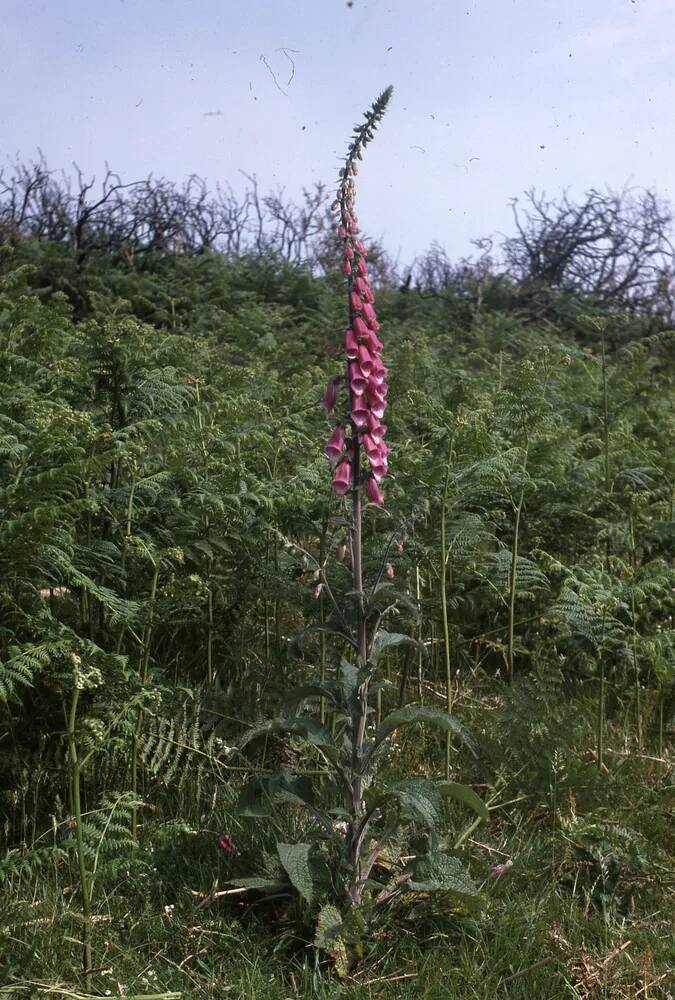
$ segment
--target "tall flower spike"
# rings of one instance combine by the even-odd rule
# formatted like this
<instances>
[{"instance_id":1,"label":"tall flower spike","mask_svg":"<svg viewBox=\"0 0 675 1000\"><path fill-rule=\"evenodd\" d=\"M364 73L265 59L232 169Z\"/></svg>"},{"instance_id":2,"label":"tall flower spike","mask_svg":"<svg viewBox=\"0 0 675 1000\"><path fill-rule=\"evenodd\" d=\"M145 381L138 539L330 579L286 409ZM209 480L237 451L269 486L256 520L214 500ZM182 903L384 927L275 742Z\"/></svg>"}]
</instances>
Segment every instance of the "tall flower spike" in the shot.
<instances>
[{"instance_id":1,"label":"tall flower spike","mask_svg":"<svg viewBox=\"0 0 675 1000\"><path fill-rule=\"evenodd\" d=\"M381 421L387 406L387 369L381 359L382 342L376 334L380 327L373 305L374 295L368 274L366 246L359 237L359 227L355 206L357 161L362 159L362 151L372 139L391 96L392 88L387 88L367 112L363 123L356 126L344 167L340 172L340 181L333 209L338 215L337 234L342 244L342 271L345 277L349 310L349 325L344 334L345 368L345 387L349 402L349 411L347 419L348 437L342 424L335 428L325 447L325 455L336 468L332 484L333 491L343 496L353 489L353 517L360 522L360 490L370 503L382 505L383 497L378 484L388 473L387 455L389 450L384 443L386 427ZM337 380L328 386L323 404L328 413L335 407L337 400Z\"/></svg>"}]
</instances>

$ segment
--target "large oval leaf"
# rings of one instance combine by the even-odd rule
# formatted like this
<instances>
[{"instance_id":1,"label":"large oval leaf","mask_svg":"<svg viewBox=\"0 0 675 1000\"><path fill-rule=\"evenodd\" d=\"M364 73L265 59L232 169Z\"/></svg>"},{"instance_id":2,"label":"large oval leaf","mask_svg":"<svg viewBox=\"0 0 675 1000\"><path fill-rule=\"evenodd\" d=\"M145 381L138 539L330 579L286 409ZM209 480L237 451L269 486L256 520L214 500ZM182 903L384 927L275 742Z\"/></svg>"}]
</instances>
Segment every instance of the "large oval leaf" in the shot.
<instances>
[{"instance_id":1,"label":"large oval leaf","mask_svg":"<svg viewBox=\"0 0 675 1000\"><path fill-rule=\"evenodd\" d=\"M475 746L471 736L463 725L455 717L440 709L432 707L410 704L391 713L385 718L375 733L373 749L373 754L386 738L398 728L416 723L424 723L461 737L465 744L473 751Z\"/></svg>"},{"instance_id":2,"label":"large oval leaf","mask_svg":"<svg viewBox=\"0 0 675 1000\"><path fill-rule=\"evenodd\" d=\"M277 850L281 863L288 875L291 882L294 887L307 903L311 904L314 893L314 884L309 860L310 850L310 845L306 843L289 844L277 843Z\"/></svg>"},{"instance_id":3,"label":"large oval leaf","mask_svg":"<svg viewBox=\"0 0 675 1000\"><path fill-rule=\"evenodd\" d=\"M424 892L437 891L447 891L468 899L472 899L478 896L478 890L470 876L458 858L438 852L433 852L416 858L414 873L407 885L411 890Z\"/></svg>"},{"instance_id":4,"label":"large oval leaf","mask_svg":"<svg viewBox=\"0 0 675 1000\"><path fill-rule=\"evenodd\" d=\"M436 784L436 789L441 795L452 798L465 804L475 811L483 820L489 820L489 811L487 806L479 796L469 787L465 785L449 781L441 781Z\"/></svg>"},{"instance_id":5,"label":"large oval leaf","mask_svg":"<svg viewBox=\"0 0 675 1000\"><path fill-rule=\"evenodd\" d=\"M306 717L294 717L273 719L254 727L245 735L240 744L241 749L254 740L269 735L287 734L300 736L316 746L327 747L333 746L333 740L328 730L313 719Z\"/></svg>"}]
</instances>

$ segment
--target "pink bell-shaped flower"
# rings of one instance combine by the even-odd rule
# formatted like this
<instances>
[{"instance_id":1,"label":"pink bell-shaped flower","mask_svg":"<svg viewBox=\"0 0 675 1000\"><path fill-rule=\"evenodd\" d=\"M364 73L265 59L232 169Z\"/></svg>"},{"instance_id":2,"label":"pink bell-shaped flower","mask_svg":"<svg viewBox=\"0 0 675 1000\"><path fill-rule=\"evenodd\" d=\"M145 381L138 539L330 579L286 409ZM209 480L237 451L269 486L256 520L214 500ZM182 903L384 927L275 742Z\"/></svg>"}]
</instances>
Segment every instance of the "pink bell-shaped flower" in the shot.
<instances>
[{"instance_id":1,"label":"pink bell-shaped flower","mask_svg":"<svg viewBox=\"0 0 675 1000\"><path fill-rule=\"evenodd\" d=\"M350 360L355 360L358 355L358 343L355 335L352 329L348 328L345 332L344 343L346 356Z\"/></svg>"},{"instance_id":2,"label":"pink bell-shaped flower","mask_svg":"<svg viewBox=\"0 0 675 1000\"><path fill-rule=\"evenodd\" d=\"M356 316L353 321L352 328L355 335L360 341L362 339L367 340L370 336L370 332L365 322L360 316Z\"/></svg>"},{"instance_id":3,"label":"pink bell-shaped flower","mask_svg":"<svg viewBox=\"0 0 675 1000\"><path fill-rule=\"evenodd\" d=\"M373 306L365 299L362 308L362 314L364 319L370 328L372 322L376 322L376 315Z\"/></svg>"},{"instance_id":4,"label":"pink bell-shaped flower","mask_svg":"<svg viewBox=\"0 0 675 1000\"><path fill-rule=\"evenodd\" d=\"M369 457L378 455L380 442L377 442L369 433L364 433L360 438L367 456Z\"/></svg>"},{"instance_id":5,"label":"pink bell-shaped flower","mask_svg":"<svg viewBox=\"0 0 675 1000\"><path fill-rule=\"evenodd\" d=\"M384 498L375 479L369 477L366 481L365 486L365 490L368 501L379 506L383 503Z\"/></svg>"},{"instance_id":6,"label":"pink bell-shaped flower","mask_svg":"<svg viewBox=\"0 0 675 1000\"><path fill-rule=\"evenodd\" d=\"M357 396L362 396L366 390L368 385L368 381L358 364L352 361L349 365L349 373L350 387L353 393Z\"/></svg>"},{"instance_id":7,"label":"pink bell-shaped flower","mask_svg":"<svg viewBox=\"0 0 675 1000\"><path fill-rule=\"evenodd\" d=\"M353 401L351 412L351 417L356 427L363 428L366 426L369 413L369 409L365 401L363 396L357 396Z\"/></svg>"},{"instance_id":8,"label":"pink bell-shaped flower","mask_svg":"<svg viewBox=\"0 0 675 1000\"><path fill-rule=\"evenodd\" d=\"M379 483L386 477L388 470L388 465L385 460L374 462L370 462L371 472L376 482Z\"/></svg>"},{"instance_id":9,"label":"pink bell-shaped flower","mask_svg":"<svg viewBox=\"0 0 675 1000\"><path fill-rule=\"evenodd\" d=\"M362 311L363 302L359 295L354 290L350 294L350 304L351 308L354 313L358 314Z\"/></svg>"},{"instance_id":10,"label":"pink bell-shaped flower","mask_svg":"<svg viewBox=\"0 0 675 1000\"><path fill-rule=\"evenodd\" d=\"M367 395L367 402L369 408L378 419L382 418L386 409L386 401L382 395L378 392L368 390Z\"/></svg>"},{"instance_id":11,"label":"pink bell-shaped flower","mask_svg":"<svg viewBox=\"0 0 675 1000\"><path fill-rule=\"evenodd\" d=\"M360 368L364 376L368 378L372 371L374 366L373 360L368 350L365 346L361 345L358 349L358 360Z\"/></svg>"},{"instance_id":12,"label":"pink bell-shaped flower","mask_svg":"<svg viewBox=\"0 0 675 1000\"><path fill-rule=\"evenodd\" d=\"M371 411L368 415L367 425L369 434L376 442L380 442L383 440L387 430L387 426L381 423L379 418L377 418Z\"/></svg>"},{"instance_id":13,"label":"pink bell-shaped flower","mask_svg":"<svg viewBox=\"0 0 675 1000\"><path fill-rule=\"evenodd\" d=\"M351 487L352 474L351 473L351 463L347 460L343 460L337 468L334 478L331 485L334 491L339 495L345 495Z\"/></svg>"},{"instance_id":14,"label":"pink bell-shaped flower","mask_svg":"<svg viewBox=\"0 0 675 1000\"><path fill-rule=\"evenodd\" d=\"M361 255L358 259L356 267L357 267L357 273L363 277L367 277L367 266L365 258Z\"/></svg>"},{"instance_id":15,"label":"pink bell-shaped flower","mask_svg":"<svg viewBox=\"0 0 675 1000\"><path fill-rule=\"evenodd\" d=\"M345 260L342 265L342 270L343 274L347 276L351 275L352 271L352 266L349 260Z\"/></svg>"},{"instance_id":16,"label":"pink bell-shaped flower","mask_svg":"<svg viewBox=\"0 0 675 1000\"><path fill-rule=\"evenodd\" d=\"M335 406L337 399L337 385L334 380L327 385L322 403L322 406L325 408L326 412L330 412Z\"/></svg>"},{"instance_id":17,"label":"pink bell-shaped flower","mask_svg":"<svg viewBox=\"0 0 675 1000\"><path fill-rule=\"evenodd\" d=\"M384 385L388 369L379 360L376 362L371 373L370 379L378 386Z\"/></svg>"},{"instance_id":18,"label":"pink bell-shaped flower","mask_svg":"<svg viewBox=\"0 0 675 1000\"><path fill-rule=\"evenodd\" d=\"M343 454L345 445L345 431L343 426L337 426L333 431L325 446L324 451L326 456L331 463L335 465Z\"/></svg>"},{"instance_id":19,"label":"pink bell-shaped flower","mask_svg":"<svg viewBox=\"0 0 675 1000\"><path fill-rule=\"evenodd\" d=\"M373 299L373 292L367 279L359 275L355 280L355 288L358 293L365 302L371 302Z\"/></svg>"}]
</instances>

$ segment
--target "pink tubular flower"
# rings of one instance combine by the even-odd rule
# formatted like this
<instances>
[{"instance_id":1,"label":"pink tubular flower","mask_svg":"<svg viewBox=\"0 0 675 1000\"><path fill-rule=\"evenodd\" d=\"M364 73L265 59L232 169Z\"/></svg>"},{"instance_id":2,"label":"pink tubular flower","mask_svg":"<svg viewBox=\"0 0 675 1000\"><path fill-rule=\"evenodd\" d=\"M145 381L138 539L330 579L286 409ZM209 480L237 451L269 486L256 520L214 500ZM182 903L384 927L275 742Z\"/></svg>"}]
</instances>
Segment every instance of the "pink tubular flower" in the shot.
<instances>
[{"instance_id":1,"label":"pink tubular flower","mask_svg":"<svg viewBox=\"0 0 675 1000\"><path fill-rule=\"evenodd\" d=\"M352 484L352 475L351 464L348 460L344 460L339 465L331 485L334 491L339 495L343 496L348 492Z\"/></svg>"},{"instance_id":2,"label":"pink tubular flower","mask_svg":"<svg viewBox=\"0 0 675 1000\"><path fill-rule=\"evenodd\" d=\"M393 579L395 577L395 573L393 565L389 562L387 562L386 567L386 574L389 579Z\"/></svg>"},{"instance_id":3,"label":"pink tubular flower","mask_svg":"<svg viewBox=\"0 0 675 1000\"><path fill-rule=\"evenodd\" d=\"M373 369L374 363L369 351L365 346L359 346L358 351L358 362L363 375L367 378L369 377Z\"/></svg>"},{"instance_id":4,"label":"pink tubular flower","mask_svg":"<svg viewBox=\"0 0 675 1000\"><path fill-rule=\"evenodd\" d=\"M371 373L370 378L375 385L380 387L384 385L386 376L389 370L380 362L379 365L376 365Z\"/></svg>"},{"instance_id":5,"label":"pink tubular flower","mask_svg":"<svg viewBox=\"0 0 675 1000\"><path fill-rule=\"evenodd\" d=\"M367 265L364 257L360 256L358 259L356 267L357 267L357 273L365 278L367 275Z\"/></svg>"},{"instance_id":6,"label":"pink tubular flower","mask_svg":"<svg viewBox=\"0 0 675 1000\"><path fill-rule=\"evenodd\" d=\"M217 835L216 842L217 846L229 855L233 855L239 853L239 848L236 841L232 836L226 834Z\"/></svg>"},{"instance_id":7,"label":"pink tubular flower","mask_svg":"<svg viewBox=\"0 0 675 1000\"><path fill-rule=\"evenodd\" d=\"M347 260L345 260L342 265L342 269L343 273L347 276L351 275L352 271L351 263Z\"/></svg>"},{"instance_id":8,"label":"pink tubular flower","mask_svg":"<svg viewBox=\"0 0 675 1000\"><path fill-rule=\"evenodd\" d=\"M345 431L342 426L338 426L334 430L327 442L324 451L331 464L335 465L343 454L345 446Z\"/></svg>"},{"instance_id":9,"label":"pink tubular flower","mask_svg":"<svg viewBox=\"0 0 675 1000\"><path fill-rule=\"evenodd\" d=\"M377 483L374 479L369 477L366 481L365 488L366 494L368 501L379 506L383 503L384 499L383 495L381 492Z\"/></svg>"},{"instance_id":10,"label":"pink tubular flower","mask_svg":"<svg viewBox=\"0 0 675 1000\"><path fill-rule=\"evenodd\" d=\"M367 405L362 396L354 398L351 411L351 418L356 427L360 429L366 427L369 414L369 410Z\"/></svg>"},{"instance_id":11,"label":"pink tubular flower","mask_svg":"<svg viewBox=\"0 0 675 1000\"><path fill-rule=\"evenodd\" d=\"M358 293L364 301L370 303L374 297L369 283L367 279L359 275L355 280L355 286Z\"/></svg>"},{"instance_id":12,"label":"pink tubular flower","mask_svg":"<svg viewBox=\"0 0 675 1000\"><path fill-rule=\"evenodd\" d=\"M358 339L368 339L371 334L364 320L359 316L354 318L352 325L353 332Z\"/></svg>"},{"instance_id":13,"label":"pink tubular flower","mask_svg":"<svg viewBox=\"0 0 675 1000\"><path fill-rule=\"evenodd\" d=\"M357 396L362 396L366 390L368 385L367 379L357 363L351 362L349 365L349 371L350 387L353 393Z\"/></svg>"},{"instance_id":14,"label":"pink tubular flower","mask_svg":"<svg viewBox=\"0 0 675 1000\"><path fill-rule=\"evenodd\" d=\"M380 393L368 390L367 397L368 406L371 411L378 419L382 418L386 409L386 401Z\"/></svg>"},{"instance_id":15,"label":"pink tubular flower","mask_svg":"<svg viewBox=\"0 0 675 1000\"><path fill-rule=\"evenodd\" d=\"M346 356L350 360L356 359L358 355L358 343L354 331L349 327L345 332L344 344Z\"/></svg>"},{"instance_id":16,"label":"pink tubular flower","mask_svg":"<svg viewBox=\"0 0 675 1000\"><path fill-rule=\"evenodd\" d=\"M328 383L322 403L323 407L325 408L326 412L330 412L335 406L337 399L337 385L335 381Z\"/></svg>"},{"instance_id":17,"label":"pink tubular flower","mask_svg":"<svg viewBox=\"0 0 675 1000\"><path fill-rule=\"evenodd\" d=\"M369 433L363 433L361 439L362 443L367 456L370 458L375 455L379 454L380 443L375 440Z\"/></svg>"},{"instance_id":18,"label":"pink tubular flower","mask_svg":"<svg viewBox=\"0 0 675 1000\"><path fill-rule=\"evenodd\" d=\"M370 466L373 478L378 485L386 476L388 471L388 465L386 460L379 461L375 462L371 462Z\"/></svg>"},{"instance_id":19,"label":"pink tubular flower","mask_svg":"<svg viewBox=\"0 0 675 1000\"><path fill-rule=\"evenodd\" d=\"M370 328L371 323L376 321L376 315L372 305L368 301L364 301L362 308L362 314L364 319Z\"/></svg>"},{"instance_id":20,"label":"pink tubular flower","mask_svg":"<svg viewBox=\"0 0 675 1000\"><path fill-rule=\"evenodd\" d=\"M363 303L362 298L354 291L350 293L350 306L354 313L360 313L362 309Z\"/></svg>"}]
</instances>

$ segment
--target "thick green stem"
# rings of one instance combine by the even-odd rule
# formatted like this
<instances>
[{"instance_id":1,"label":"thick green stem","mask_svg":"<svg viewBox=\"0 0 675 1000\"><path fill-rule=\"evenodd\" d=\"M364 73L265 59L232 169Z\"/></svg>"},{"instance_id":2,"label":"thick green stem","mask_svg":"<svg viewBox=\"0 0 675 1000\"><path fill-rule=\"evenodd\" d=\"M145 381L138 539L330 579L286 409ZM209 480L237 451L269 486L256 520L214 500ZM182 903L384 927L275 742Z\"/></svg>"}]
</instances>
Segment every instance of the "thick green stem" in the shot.
<instances>
[{"instance_id":1,"label":"thick green stem","mask_svg":"<svg viewBox=\"0 0 675 1000\"><path fill-rule=\"evenodd\" d=\"M92 956L91 933L92 927L89 877L86 867L81 801L80 764L77 752L76 735L76 728L77 709L80 691L76 686L72 693L67 731L69 754L71 767L70 772L72 801L75 824L76 846L80 880L83 921L82 932L83 956L83 970L86 988L90 993L92 989Z\"/></svg>"}]
</instances>

